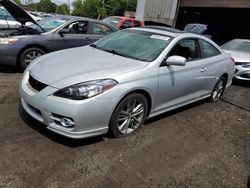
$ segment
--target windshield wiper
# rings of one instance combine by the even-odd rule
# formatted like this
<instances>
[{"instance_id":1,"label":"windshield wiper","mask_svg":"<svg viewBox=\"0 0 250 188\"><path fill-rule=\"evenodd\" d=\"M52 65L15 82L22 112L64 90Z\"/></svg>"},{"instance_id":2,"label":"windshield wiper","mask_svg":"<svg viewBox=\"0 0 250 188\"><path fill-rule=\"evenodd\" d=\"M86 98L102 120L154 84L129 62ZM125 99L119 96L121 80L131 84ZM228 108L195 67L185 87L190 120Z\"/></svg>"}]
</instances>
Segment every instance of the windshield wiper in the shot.
<instances>
[{"instance_id":1,"label":"windshield wiper","mask_svg":"<svg viewBox=\"0 0 250 188\"><path fill-rule=\"evenodd\" d=\"M92 44L88 45L94 48L98 48L97 47L93 42Z\"/></svg>"},{"instance_id":2,"label":"windshield wiper","mask_svg":"<svg viewBox=\"0 0 250 188\"><path fill-rule=\"evenodd\" d=\"M133 59L146 62L150 62L146 60L141 58L132 56L127 54L123 54L116 51L117 50L111 49L111 50L98 47L94 44L90 44L91 47L104 51L111 53L115 55L118 55L124 57Z\"/></svg>"}]
</instances>

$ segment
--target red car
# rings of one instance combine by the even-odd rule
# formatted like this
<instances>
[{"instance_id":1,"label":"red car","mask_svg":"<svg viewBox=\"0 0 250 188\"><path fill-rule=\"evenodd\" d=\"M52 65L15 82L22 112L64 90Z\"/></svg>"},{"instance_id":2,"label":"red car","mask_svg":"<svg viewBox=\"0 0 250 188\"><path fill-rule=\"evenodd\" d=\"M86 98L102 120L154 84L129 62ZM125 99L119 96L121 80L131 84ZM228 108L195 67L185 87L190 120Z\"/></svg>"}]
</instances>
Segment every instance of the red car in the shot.
<instances>
[{"instance_id":1,"label":"red car","mask_svg":"<svg viewBox=\"0 0 250 188\"><path fill-rule=\"evenodd\" d=\"M117 28L118 29L124 29L132 27L142 27L144 25L142 21L137 20L133 18L124 17L118 16L110 16L112 17L108 17L104 19L103 20L103 21Z\"/></svg>"}]
</instances>

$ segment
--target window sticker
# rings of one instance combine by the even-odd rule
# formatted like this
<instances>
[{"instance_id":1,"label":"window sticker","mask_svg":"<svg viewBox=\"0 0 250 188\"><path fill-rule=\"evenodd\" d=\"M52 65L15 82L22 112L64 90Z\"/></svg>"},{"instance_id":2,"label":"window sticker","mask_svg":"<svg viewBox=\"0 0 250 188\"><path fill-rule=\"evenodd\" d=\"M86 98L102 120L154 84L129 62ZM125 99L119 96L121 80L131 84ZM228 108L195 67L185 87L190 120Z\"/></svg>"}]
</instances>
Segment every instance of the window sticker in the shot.
<instances>
[{"instance_id":1,"label":"window sticker","mask_svg":"<svg viewBox=\"0 0 250 188\"><path fill-rule=\"evenodd\" d=\"M162 40L168 41L170 38L165 36L159 35L153 35L149 38L152 38Z\"/></svg>"}]
</instances>

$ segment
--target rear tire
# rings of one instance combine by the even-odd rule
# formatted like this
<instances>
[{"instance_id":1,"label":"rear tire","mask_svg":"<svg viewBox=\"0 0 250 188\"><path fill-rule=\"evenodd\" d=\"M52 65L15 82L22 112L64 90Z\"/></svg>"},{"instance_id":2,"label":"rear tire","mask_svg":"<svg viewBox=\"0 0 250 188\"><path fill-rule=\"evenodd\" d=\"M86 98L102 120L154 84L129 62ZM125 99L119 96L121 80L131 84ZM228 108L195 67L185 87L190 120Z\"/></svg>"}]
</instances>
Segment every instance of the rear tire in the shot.
<instances>
[{"instance_id":1,"label":"rear tire","mask_svg":"<svg viewBox=\"0 0 250 188\"><path fill-rule=\"evenodd\" d=\"M224 77L220 77L215 86L211 94L210 101L210 102L215 103L213 102L218 102L222 96L226 86L226 78Z\"/></svg>"},{"instance_id":2,"label":"rear tire","mask_svg":"<svg viewBox=\"0 0 250 188\"><path fill-rule=\"evenodd\" d=\"M24 50L20 56L19 61L19 66L22 72L23 71L24 71L31 62L38 57L45 54L45 51L41 49L36 47L31 47L33 48L28 48Z\"/></svg>"},{"instance_id":3,"label":"rear tire","mask_svg":"<svg viewBox=\"0 0 250 188\"><path fill-rule=\"evenodd\" d=\"M109 124L109 131L112 136L117 138L121 137L125 137L137 131L139 127L143 124L146 118L148 109L148 104L146 98L141 94L137 93L126 96L119 104L118 104L113 113Z\"/></svg>"}]
</instances>

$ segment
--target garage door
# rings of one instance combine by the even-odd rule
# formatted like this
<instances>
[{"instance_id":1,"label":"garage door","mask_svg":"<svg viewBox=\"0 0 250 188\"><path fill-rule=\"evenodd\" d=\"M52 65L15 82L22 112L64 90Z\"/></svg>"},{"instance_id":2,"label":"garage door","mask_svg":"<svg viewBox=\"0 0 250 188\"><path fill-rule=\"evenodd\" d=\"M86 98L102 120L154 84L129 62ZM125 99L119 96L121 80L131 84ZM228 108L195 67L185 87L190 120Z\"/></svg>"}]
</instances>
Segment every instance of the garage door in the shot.
<instances>
[{"instance_id":1,"label":"garage door","mask_svg":"<svg viewBox=\"0 0 250 188\"><path fill-rule=\"evenodd\" d=\"M248 0L181 0L180 2L180 6L183 7L212 7L229 8L250 8L250 1Z\"/></svg>"}]
</instances>

